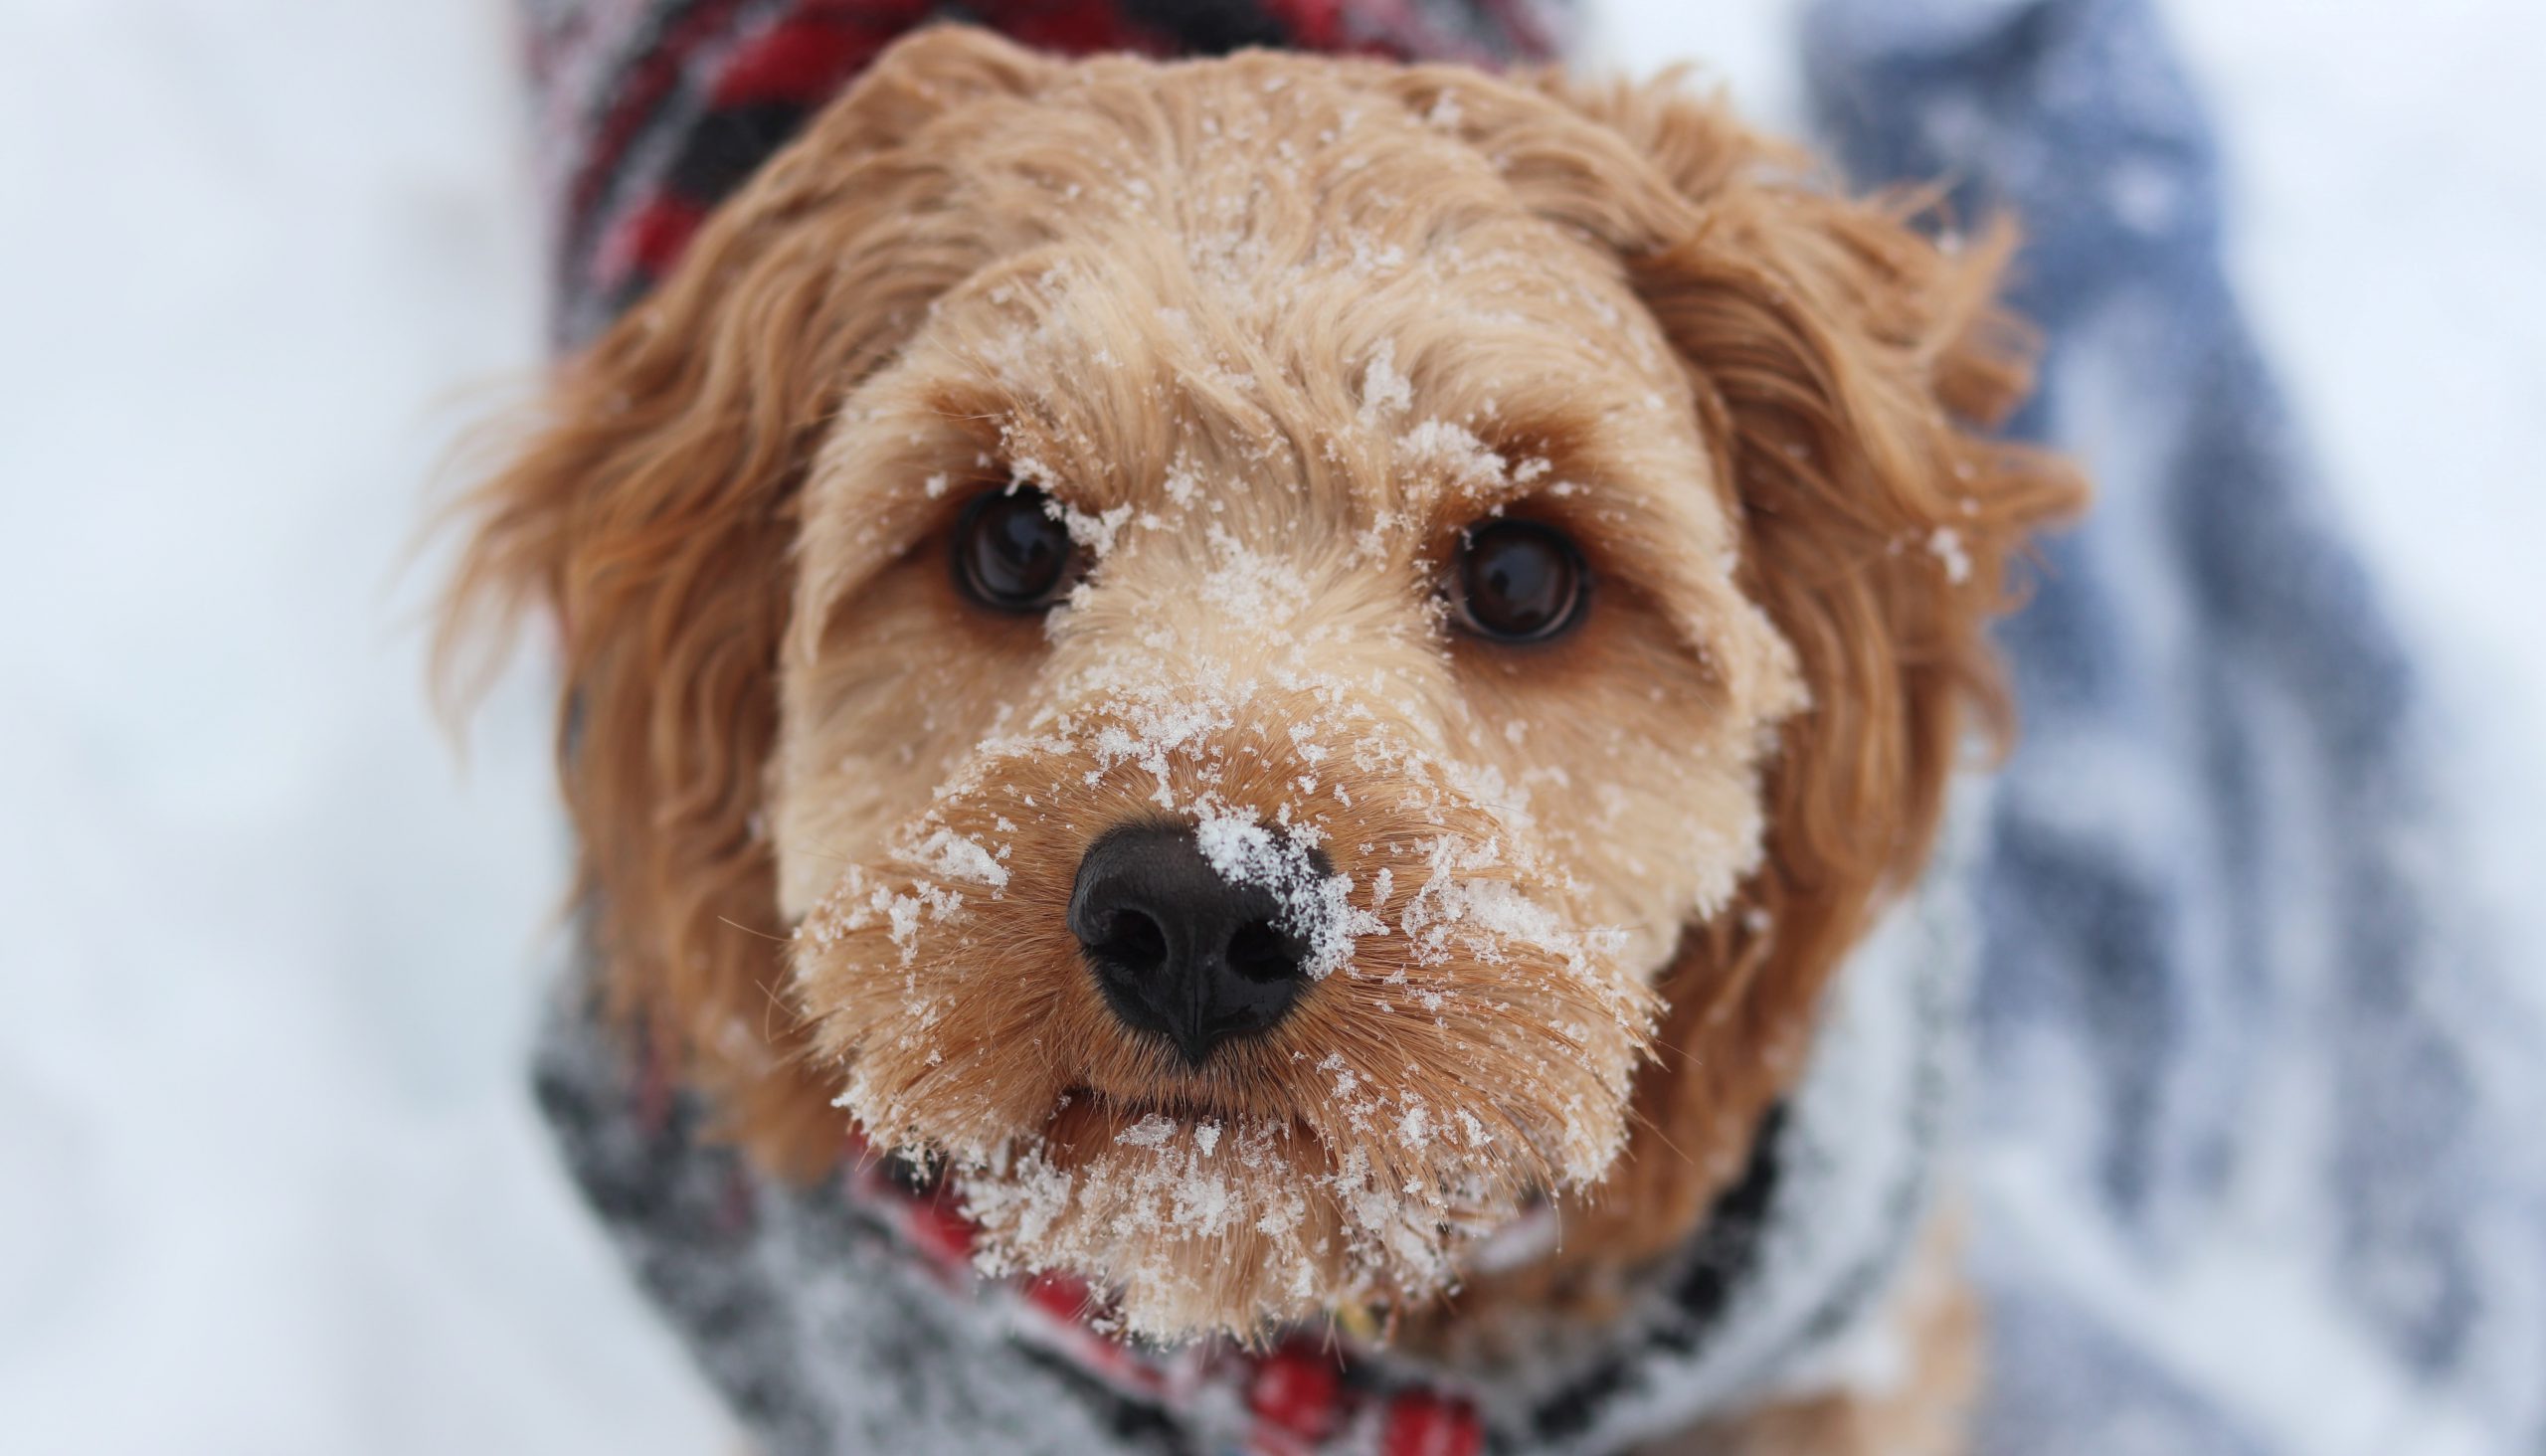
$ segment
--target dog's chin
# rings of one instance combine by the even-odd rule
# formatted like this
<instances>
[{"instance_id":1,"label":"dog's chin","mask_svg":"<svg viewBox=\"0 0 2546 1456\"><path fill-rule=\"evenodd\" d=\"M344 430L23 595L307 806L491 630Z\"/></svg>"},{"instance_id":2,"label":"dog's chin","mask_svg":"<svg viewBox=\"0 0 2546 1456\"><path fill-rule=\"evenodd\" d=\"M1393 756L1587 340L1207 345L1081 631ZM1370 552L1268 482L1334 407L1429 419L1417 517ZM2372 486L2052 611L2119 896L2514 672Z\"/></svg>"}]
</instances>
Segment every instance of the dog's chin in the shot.
<instances>
[{"instance_id":1,"label":"dog's chin","mask_svg":"<svg viewBox=\"0 0 2546 1456\"><path fill-rule=\"evenodd\" d=\"M945 1166L979 1228L979 1261L997 1273L1068 1272L1113 1299L1126 1332L1161 1344L1219 1334L1245 1339L1332 1311L1420 1308L1456 1282L1462 1254L1546 1193L1578 1189L1603 1177L1623 1147L1632 1073L1651 1042L1655 1001L1605 933L1573 929L1545 883L1471 877L1450 863L1388 903L1395 922L1370 928L1275 1028L1220 1043L1199 1068L1118 1020L1091 980L1066 916L1078 845L1033 842L1039 820L1001 820L954 800L949 832L1012 850L963 884L898 865L851 866L797 928L794 989L812 1017L815 1053L843 1073L839 1105L874 1144Z\"/></svg>"},{"instance_id":2,"label":"dog's chin","mask_svg":"<svg viewBox=\"0 0 2546 1456\"><path fill-rule=\"evenodd\" d=\"M1568 972L1556 956L1525 968L1527 945L1498 943L1499 964L1462 963L1463 984L1433 993L1348 967L1325 989L1330 1001L1355 1003L1355 1016L1324 1014L1332 1031L1223 1045L1197 1074L1105 1023L1097 997L1024 997L1011 978L994 995L961 995L962 982L1047 963L959 956L905 967L854 933L825 947L818 926L802 963L829 1012L817 1026L847 1075L838 1103L875 1143L947 1168L978 1230L977 1261L991 1274L1069 1272L1110 1297L1125 1333L1160 1345L1218 1335L1252 1342L1282 1326L1327 1315L1418 1310L1455 1285L1465 1253L1550 1193L1581 1188L1603 1178L1625 1144L1630 1074L1649 1037L1648 1001L1608 981ZM966 946L1018 948L1021 939L975 928Z\"/></svg>"},{"instance_id":3,"label":"dog's chin","mask_svg":"<svg viewBox=\"0 0 2546 1456\"><path fill-rule=\"evenodd\" d=\"M1083 1087L1071 1090L1045 1128L991 1157L955 1169L967 1212L980 1227L979 1262L993 1274L1064 1269L1109 1292L1124 1333L1161 1344L1218 1335L1252 1342L1287 1324L1317 1317L1419 1306L1453 1286L1462 1249L1503 1227L1537 1202L1537 1187L1459 1164L1423 1170L1375 1167L1360 1144L1338 1156L1309 1125L1294 1120L1112 1099Z\"/></svg>"},{"instance_id":4,"label":"dog's chin","mask_svg":"<svg viewBox=\"0 0 2546 1456\"><path fill-rule=\"evenodd\" d=\"M852 1061L840 1104L877 1142L946 1169L977 1231L976 1263L990 1275L1067 1272L1102 1292L1124 1334L1162 1346L1217 1336L1254 1344L1287 1324L1420 1310L1454 1287L1471 1251L1557 1192L1581 1188L1603 1178L1625 1144L1627 1091L1640 1026L1584 1021L1611 1033L1605 1044L1586 1036L1535 1060L1478 1042L1469 1060L1512 1070L1499 1098L1442 1078L1421 1078L1405 1047L1363 1046L1359 1071L1333 1052L1323 1062L1253 1046L1265 1076L1167 1076L1164 1056L1074 1080L1036 1072L1025 1057L992 1058L979 1049L930 1061L878 1035L878 1055ZM996 1060L1007 1076L981 1075Z\"/></svg>"},{"instance_id":5,"label":"dog's chin","mask_svg":"<svg viewBox=\"0 0 2546 1456\"><path fill-rule=\"evenodd\" d=\"M1307 1131L1286 1119L1186 1115L1105 1101L1080 1088L1039 1135L1019 1139L1005 1158L958 1172L967 1210L981 1228L982 1263L993 1272L1065 1269L1109 1292L1126 1334L1164 1344L1216 1334L1244 1339L1337 1305L1367 1302L1374 1294L1372 1277L1357 1270L1337 1201L1322 1183L1328 1160Z\"/></svg>"}]
</instances>

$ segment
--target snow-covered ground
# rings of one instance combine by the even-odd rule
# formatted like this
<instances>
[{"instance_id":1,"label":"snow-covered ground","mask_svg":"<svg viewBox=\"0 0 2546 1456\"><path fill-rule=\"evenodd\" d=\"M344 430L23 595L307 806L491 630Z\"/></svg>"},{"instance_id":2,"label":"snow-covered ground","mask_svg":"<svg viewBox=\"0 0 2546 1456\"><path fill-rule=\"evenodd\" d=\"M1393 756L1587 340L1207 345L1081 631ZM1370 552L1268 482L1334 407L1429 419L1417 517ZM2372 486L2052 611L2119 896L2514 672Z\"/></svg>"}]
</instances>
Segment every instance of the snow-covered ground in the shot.
<instances>
[{"instance_id":1,"label":"snow-covered ground","mask_svg":"<svg viewBox=\"0 0 2546 1456\"><path fill-rule=\"evenodd\" d=\"M453 433L536 362L538 252L503 10L496 0L0 0L0 1448L14 1452L701 1451L719 1449L724 1424L573 1203L528 1111L518 1069L562 860L534 689L511 682L476 724L465 775L425 716L417 620L436 567L405 555ZM2239 194L2236 269L2339 489L2463 715L2483 853L2464 869L2508 906L2546 870L2546 796L2532 747L2546 710L2546 107L2538 92L2546 11L2529 0L2180 0L2174 15L2227 129ZM1615 0L1599 44L1620 65L1709 56L1756 113L1791 120L1799 92L1779 35L1788 0Z\"/></svg>"}]
</instances>

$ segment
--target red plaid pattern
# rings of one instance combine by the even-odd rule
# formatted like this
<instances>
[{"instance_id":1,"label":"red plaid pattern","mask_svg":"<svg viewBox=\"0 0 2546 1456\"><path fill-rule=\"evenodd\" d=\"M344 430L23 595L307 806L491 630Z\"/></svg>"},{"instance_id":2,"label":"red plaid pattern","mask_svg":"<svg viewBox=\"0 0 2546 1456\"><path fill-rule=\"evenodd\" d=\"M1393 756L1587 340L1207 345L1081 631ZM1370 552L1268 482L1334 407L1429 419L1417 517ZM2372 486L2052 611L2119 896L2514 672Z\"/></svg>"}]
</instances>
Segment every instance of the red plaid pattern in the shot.
<instances>
[{"instance_id":1,"label":"red plaid pattern","mask_svg":"<svg viewBox=\"0 0 2546 1456\"><path fill-rule=\"evenodd\" d=\"M1160 56L1203 54L1249 45L1497 65L1554 57L1564 0L530 0L533 74L551 91L542 114L570 135L546 138L560 206L556 220L559 333L570 345L588 338L669 272L706 216L888 44L924 24L957 19L990 26L1022 43L1064 55L1127 52Z\"/></svg>"}]
</instances>

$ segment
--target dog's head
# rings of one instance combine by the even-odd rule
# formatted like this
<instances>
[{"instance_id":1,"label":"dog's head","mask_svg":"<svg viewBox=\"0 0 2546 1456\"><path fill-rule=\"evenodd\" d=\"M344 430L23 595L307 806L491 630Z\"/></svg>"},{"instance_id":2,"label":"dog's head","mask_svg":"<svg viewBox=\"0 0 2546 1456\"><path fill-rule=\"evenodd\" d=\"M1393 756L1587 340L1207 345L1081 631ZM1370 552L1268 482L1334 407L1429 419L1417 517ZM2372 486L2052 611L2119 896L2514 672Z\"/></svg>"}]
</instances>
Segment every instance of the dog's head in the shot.
<instances>
[{"instance_id":1,"label":"dog's head","mask_svg":"<svg viewBox=\"0 0 2546 1456\"><path fill-rule=\"evenodd\" d=\"M870 1141L952 1169L993 1263L1092 1275L1144 1334L1243 1331L1345 1304L1416 1305L1458 1277L1460 1250L1537 1200L1556 1200L1622 1258L1682 1232L1799 1057L1818 988L1884 894L1916 872L1970 705L1994 702L1981 631L2020 533L2070 502L2069 480L2037 457L1975 438L2021 382L1985 296L1999 249L1939 250L1886 208L1839 199L1717 111L1661 90L1587 93L1464 73L1258 55L1201 64L1048 63L980 36L944 31L896 49L710 224L675 276L567 371L542 431L491 487L458 602L544 600L565 629L564 775L621 1002L674 1039L745 1141L798 1172L819 1167L852 1117Z\"/></svg>"}]
</instances>

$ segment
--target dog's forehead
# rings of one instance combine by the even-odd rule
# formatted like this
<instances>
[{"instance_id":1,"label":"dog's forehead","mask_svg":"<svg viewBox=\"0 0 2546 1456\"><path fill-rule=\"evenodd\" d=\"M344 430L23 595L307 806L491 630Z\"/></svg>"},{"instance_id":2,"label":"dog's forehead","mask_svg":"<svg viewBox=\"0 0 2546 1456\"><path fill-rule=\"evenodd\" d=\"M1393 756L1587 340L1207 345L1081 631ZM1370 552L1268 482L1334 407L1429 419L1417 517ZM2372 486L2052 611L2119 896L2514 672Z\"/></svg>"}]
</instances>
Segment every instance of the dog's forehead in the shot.
<instances>
[{"instance_id":1,"label":"dog's forehead","mask_svg":"<svg viewBox=\"0 0 2546 1456\"><path fill-rule=\"evenodd\" d=\"M1288 451L1312 457L1332 454L1335 438L1437 421L1489 440L1590 448L1601 435L1672 433L1690 416L1673 359L1649 318L1586 247L1523 218L1428 243L1347 223L1321 230L1298 258L1238 273L1196 261L1189 234L1128 229L1086 246L1056 248L993 271L944 302L923 346L940 374L942 413L998 417L1003 433L1058 452L1104 452L1105 468L1084 471L1134 491L1165 474L1162 445L1263 458Z\"/></svg>"},{"instance_id":2,"label":"dog's forehead","mask_svg":"<svg viewBox=\"0 0 2546 1456\"><path fill-rule=\"evenodd\" d=\"M1068 214L1047 224L1050 241L1007 258L941 300L939 330L970 374L998 382L992 399L1052 436L1105 440L1146 401L1185 428L1259 456L1286 447L1319 453L1322 437L1412 408L1489 438L1584 434L1579 422L1665 403L1678 381L1677 361L1621 276L1615 256L1529 210L1477 149L1382 98L1334 86L1324 71L1273 71L1258 88L1200 86L1202 142L1182 147L1131 139L1047 198ZM1162 477L1158 460L1123 460L1127 486ZM1298 99L1299 114L1260 114L1266 96Z\"/></svg>"}]
</instances>

